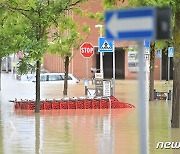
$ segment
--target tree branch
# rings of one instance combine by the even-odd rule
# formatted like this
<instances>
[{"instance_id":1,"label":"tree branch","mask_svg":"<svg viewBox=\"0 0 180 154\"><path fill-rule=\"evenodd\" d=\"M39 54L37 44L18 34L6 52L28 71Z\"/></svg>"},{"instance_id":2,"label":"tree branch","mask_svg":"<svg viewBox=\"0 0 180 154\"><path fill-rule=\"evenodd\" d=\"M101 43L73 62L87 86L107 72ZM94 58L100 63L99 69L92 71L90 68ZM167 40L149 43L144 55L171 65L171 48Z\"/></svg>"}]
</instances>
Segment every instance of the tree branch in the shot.
<instances>
[{"instance_id":1,"label":"tree branch","mask_svg":"<svg viewBox=\"0 0 180 154\"><path fill-rule=\"evenodd\" d=\"M77 49L79 49L83 42L80 42L78 46L79 47L77 47L75 52L71 57L69 61L70 63L71 61L75 55L78 50ZM87 39L90 35L91 34L87 35L87 37L83 40L87 40Z\"/></svg>"},{"instance_id":2,"label":"tree branch","mask_svg":"<svg viewBox=\"0 0 180 154\"><path fill-rule=\"evenodd\" d=\"M73 9L73 6L75 6L79 3L83 1L84 0L77 0L76 2L69 4L71 5L65 5L67 6L63 9L65 10L69 10Z\"/></svg>"}]
</instances>

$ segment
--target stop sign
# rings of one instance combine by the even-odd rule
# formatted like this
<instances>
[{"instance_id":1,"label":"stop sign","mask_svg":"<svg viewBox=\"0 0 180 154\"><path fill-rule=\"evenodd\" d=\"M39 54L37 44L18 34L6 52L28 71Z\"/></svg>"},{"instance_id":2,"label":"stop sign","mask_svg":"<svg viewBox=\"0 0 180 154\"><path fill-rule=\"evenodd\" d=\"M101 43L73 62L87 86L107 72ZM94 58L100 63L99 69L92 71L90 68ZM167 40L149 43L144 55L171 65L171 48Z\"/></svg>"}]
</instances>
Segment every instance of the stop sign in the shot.
<instances>
[{"instance_id":1,"label":"stop sign","mask_svg":"<svg viewBox=\"0 0 180 154\"><path fill-rule=\"evenodd\" d=\"M90 58L94 53L94 49L92 44L90 43L89 43L86 42L82 44L80 48L80 52L84 58Z\"/></svg>"}]
</instances>

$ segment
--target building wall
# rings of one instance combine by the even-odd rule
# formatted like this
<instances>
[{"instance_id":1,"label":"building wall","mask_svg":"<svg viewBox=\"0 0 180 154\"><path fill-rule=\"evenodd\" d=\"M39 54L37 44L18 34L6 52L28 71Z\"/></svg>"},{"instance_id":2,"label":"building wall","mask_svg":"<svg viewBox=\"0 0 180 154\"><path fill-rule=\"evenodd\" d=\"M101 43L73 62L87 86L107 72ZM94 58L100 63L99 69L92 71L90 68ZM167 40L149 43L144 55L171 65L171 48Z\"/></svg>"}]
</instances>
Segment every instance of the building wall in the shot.
<instances>
[{"instance_id":1,"label":"building wall","mask_svg":"<svg viewBox=\"0 0 180 154\"><path fill-rule=\"evenodd\" d=\"M156 58L155 59L154 72L154 79L156 80L160 80L160 59Z\"/></svg>"},{"instance_id":2,"label":"building wall","mask_svg":"<svg viewBox=\"0 0 180 154\"><path fill-rule=\"evenodd\" d=\"M86 24L90 26L90 34L86 40L83 42L88 42L92 44L95 48L96 47L98 46L99 28L95 28L95 25L100 24L104 25L103 21L102 23L97 22L95 19L91 19L86 16L82 16L74 14L72 15L74 20L76 20L79 24L79 30L81 33L81 28L85 22ZM80 49L76 50L72 50L73 57L70 63L69 68L69 72L73 74L75 76L81 78L85 78L86 76L86 60L80 53ZM64 60L60 57L58 55L52 54L45 54L44 57L44 68L48 70L50 72L64 72ZM135 73L129 72L128 67L128 56L127 47L136 43L134 42L116 42L115 45L117 47L121 47L125 49L126 50L125 55L125 66L124 64L125 70L125 79L136 79L137 77L137 73ZM82 9L93 13L101 12L103 10L102 3L101 5L102 0L87 0L87 2L82 5L81 6ZM91 58L88 59L88 78L92 78L91 68L96 68L96 59L97 57L95 53ZM159 59L155 59L155 79L159 79L160 78L159 67ZM118 1L118 5L122 5L122 3ZM123 5L127 5L127 3L123 3ZM53 32L55 30L51 29L52 33Z\"/></svg>"},{"instance_id":3,"label":"building wall","mask_svg":"<svg viewBox=\"0 0 180 154\"><path fill-rule=\"evenodd\" d=\"M126 49L125 52L125 79L137 79L137 73L133 72L130 72L128 69L128 49Z\"/></svg>"}]
</instances>

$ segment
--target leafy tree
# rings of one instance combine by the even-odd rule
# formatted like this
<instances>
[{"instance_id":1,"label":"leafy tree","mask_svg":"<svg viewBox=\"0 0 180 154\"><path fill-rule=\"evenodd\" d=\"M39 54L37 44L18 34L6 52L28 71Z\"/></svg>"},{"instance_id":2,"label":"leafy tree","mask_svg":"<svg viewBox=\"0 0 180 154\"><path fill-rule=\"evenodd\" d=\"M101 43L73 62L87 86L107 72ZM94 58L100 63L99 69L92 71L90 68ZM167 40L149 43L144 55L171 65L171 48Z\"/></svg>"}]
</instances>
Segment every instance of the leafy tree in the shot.
<instances>
[{"instance_id":1,"label":"leafy tree","mask_svg":"<svg viewBox=\"0 0 180 154\"><path fill-rule=\"evenodd\" d=\"M84 0L63 0L59 1L55 0L25 0L27 1L21 0L8 0L6 1L2 1L1 4L4 7L8 10L18 13L18 17L23 18L29 26L28 27L28 28L24 27L23 29L27 32L26 39L24 36L23 40L27 39L28 43L24 49L26 49L26 51L35 62L36 60L36 103L35 112L39 112L40 108L40 76L41 62L43 55L46 50L48 46L48 38L47 36L49 32L48 29L53 23L57 23L59 19L61 14L65 14L67 10L73 9L76 5L82 2ZM20 24L23 26L24 22L23 24Z\"/></svg>"},{"instance_id":2,"label":"leafy tree","mask_svg":"<svg viewBox=\"0 0 180 154\"><path fill-rule=\"evenodd\" d=\"M69 64L74 55L72 55L72 48L77 50L80 46L82 43L82 41L88 37L90 28L85 23L83 27L82 26L82 31L84 35L84 37L78 32L79 30L78 28L79 26L76 21L73 20L70 15L70 17L62 17L61 19L56 26L57 30L57 32L52 36L54 39L49 46L49 52L58 54L59 55L64 58L64 70L65 74L64 81L64 86L63 95L67 95L68 81Z\"/></svg>"},{"instance_id":3,"label":"leafy tree","mask_svg":"<svg viewBox=\"0 0 180 154\"><path fill-rule=\"evenodd\" d=\"M163 0L165 1L143 0L139 1L135 0L129 0L132 2L139 5L143 6L147 5L160 6L158 7L166 6L170 6L172 10L173 16L172 15L173 23L173 44L175 49L174 58L174 63L173 88L173 93L172 110L172 115L171 126L176 128L180 126L180 88L179 90L180 84L180 63L180 51L179 53L180 45L180 2L179 4L178 0Z\"/></svg>"},{"instance_id":4,"label":"leafy tree","mask_svg":"<svg viewBox=\"0 0 180 154\"><path fill-rule=\"evenodd\" d=\"M173 21L173 40L172 40L175 51L174 54L174 65L173 84L173 92L172 111L172 115L171 126L174 128L179 128L180 126L180 51L179 53L180 49L180 5L179 0L160 0L156 1L152 0L129 0L129 6L149 6L147 5L155 6L164 7L162 6L167 6L171 7L173 15L172 17ZM115 4L118 0L105 0L103 1L111 4ZM151 48L155 46L151 44Z\"/></svg>"},{"instance_id":5,"label":"leafy tree","mask_svg":"<svg viewBox=\"0 0 180 154\"><path fill-rule=\"evenodd\" d=\"M5 12L5 8L1 7L0 8L0 81L1 79L1 66L2 58L5 57L6 57L11 54L15 51L15 45L14 47L15 42L13 37L11 37L12 32L13 34L14 29L13 24L12 26L11 22L13 19L14 18L9 18L10 12ZM0 91L1 89L1 83L0 85Z\"/></svg>"}]
</instances>

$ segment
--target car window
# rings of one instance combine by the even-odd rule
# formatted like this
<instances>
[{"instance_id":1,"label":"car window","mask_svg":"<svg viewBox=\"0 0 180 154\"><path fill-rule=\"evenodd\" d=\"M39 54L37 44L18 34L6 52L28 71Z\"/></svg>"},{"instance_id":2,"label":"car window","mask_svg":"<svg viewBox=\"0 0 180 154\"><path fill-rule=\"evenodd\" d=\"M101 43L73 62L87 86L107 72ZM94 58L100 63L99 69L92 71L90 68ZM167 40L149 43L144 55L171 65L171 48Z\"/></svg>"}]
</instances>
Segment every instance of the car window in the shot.
<instances>
[{"instance_id":1,"label":"car window","mask_svg":"<svg viewBox=\"0 0 180 154\"><path fill-rule=\"evenodd\" d=\"M62 80L62 77L59 75L49 75L48 77L48 81L57 81Z\"/></svg>"},{"instance_id":2,"label":"car window","mask_svg":"<svg viewBox=\"0 0 180 154\"><path fill-rule=\"evenodd\" d=\"M73 79L69 76L68 75L68 80L72 80Z\"/></svg>"},{"instance_id":3,"label":"car window","mask_svg":"<svg viewBox=\"0 0 180 154\"><path fill-rule=\"evenodd\" d=\"M47 81L47 76L45 75L41 75L40 77L40 81Z\"/></svg>"},{"instance_id":4,"label":"car window","mask_svg":"<svg viewBox=\"0 0 180 154\"><path fill-rule=\"evenodd\" d=\"M68 74L68 80L72 80L72 76L71 78ZM65 75L61 75L63 80L64 80Z\"/></svg>"}]
</instances>

